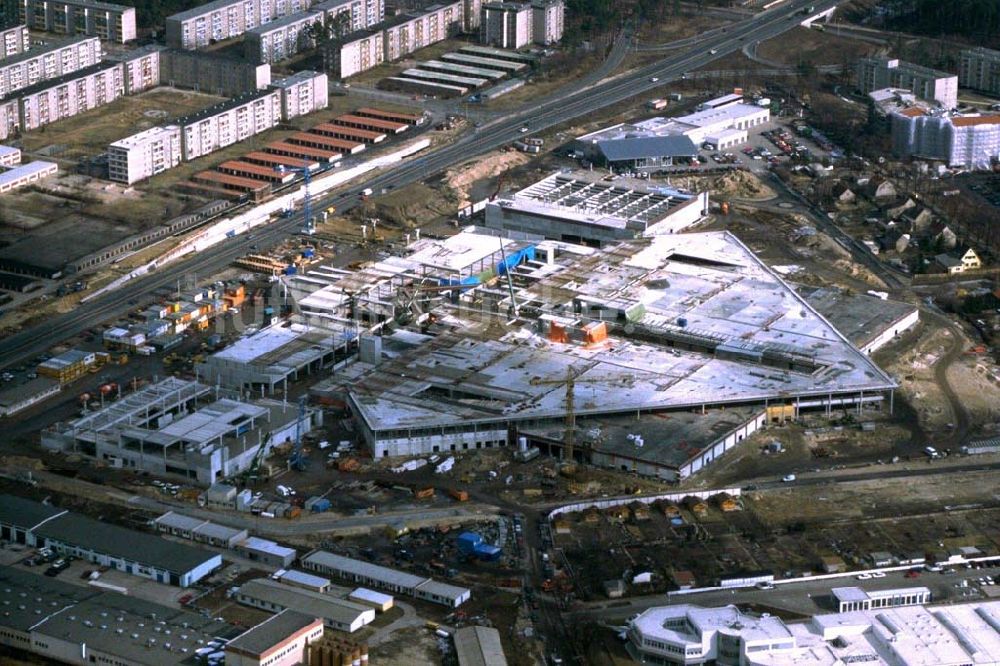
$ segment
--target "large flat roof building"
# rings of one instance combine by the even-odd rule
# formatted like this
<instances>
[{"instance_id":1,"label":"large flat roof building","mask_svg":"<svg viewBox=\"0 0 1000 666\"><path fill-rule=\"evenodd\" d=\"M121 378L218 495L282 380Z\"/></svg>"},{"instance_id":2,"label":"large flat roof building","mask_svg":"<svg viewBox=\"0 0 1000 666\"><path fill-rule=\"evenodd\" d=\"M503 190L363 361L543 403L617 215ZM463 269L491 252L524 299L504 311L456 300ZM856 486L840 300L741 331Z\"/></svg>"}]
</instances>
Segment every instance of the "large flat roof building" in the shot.
<instances>
[{"instance_id":1,"label":"large flat roof building","mask_svg":"<svg viewBox=\"0 0 1000 666\"><path fill-rule=\"evenodd\" d=\"M697 147L705 142L717 150L725 150L747 142L750 129L762 126L771 120L769 108L741 103L742 97L738 95L737 100L726 101L714 100L702 104L699 111L679 117L659 117L633 123L622 123L578 137L574 142L574 147L590 160L618 171L657 172L675 166L679 158L692 159L697 155Z\"/></svg>"},{"instance_id":2,"label":"large flat roof building","mask_svg":"<svg viewBox=\"0 0 1000 666\"><path fill-rule=\"evenodd\" d=\"M20 20L34 30L52 32L57 34L94 36L106 41L123 43L137 39L135 7L90 0L16 0Z\"/></svg>"},{"instance_id":3,"label":"large flat roof building","mask_svg":"<svg viewBox=\"0 0 1000 666\"><path fill-rule=\"evenodd\" d=\"M476 626L468 626L458 629L453 635L457 659L459 666L506 666L507 662L498 631L492 627Z\"/></svg>"},{"instance_id":4,"label":"large flat roof building","mask_svg":"<svg viewBox=\"0 0 1000 666\"><path fill-rule=\"evenodd\" d=\"M44 432L42 446L52 450L71 451L131 469L178 476L207 486L242 472L249 467L261 446L275 446L293 439L298 425L298 409L275 401L246 402L221 396L216 389L191 381L168 378L132 393L101 409L67 423L56 424ZM311 429L317 414L310 410L300 426L305 433Z\"/></svg>"},{"instance_id":5,"label":"large flat roof building","mask_svg":"<svg viewBox=\"0 0 1000 666\"><path fill-rule=\"evenodd\" d=\"M316 550L303 557L300 563L305 569L350 580L371 587L388 590L398 594L403 594L434 603L454 608L469 600L471 594L468 589L435 581L431 579L324 551Z\"/></svg>"},{"instance_id":6,"label":"large flat roof building","mask_svg":"<svg viewBox=\"0 0 1000 666\"><path fill-rule=\"evenodd\" d=\"M824 666L861 663L876 666L934 666L1000 663L1000 601L962 603L938 607L917 605L819 615L803 622L787 622L770 615L757 616L741 612L735 606L708 608L686 605L650 608L629 622L627 649L633 657L646 663L710 664L723 661L774 666Z\"/></svg>"},{"instance_id":7,"label":"large flat roof building","mask_svg":"<svg viewBox=\"0 0 1000 666\"><path fill-rule=\"evenodd\" d=\"M301 613L291 610L283 610L228 642L225 648L227 666L290 666L309 663L308 652L309 645L322 640L324 631L323 620L313 615Z\"/></svg>"},{"instance_id":8,"label":"large flat roof building","mask_svg":"<svg viewBox=\"0 0 1000 666\"><path fill-rule=\"evenodd\" d=\"M9 604L0 618L0 644L38 655L48 661L83 666L91 664L127 664L131 666L171 666L191 663L195 655L222 650L225 643L240 634L242 630L226 622L129 596L76 585L9 567L0 567L0 586L4 591L4 600L19 599L19 604Z\"/></svg>"},{"instance_id":9,"label":"large flat roof building","mask_svg":"<svg viewBox=\"0 0 1000 666\"><path fill-rule=\"evenodd\" d=\"M91 562L171 585L189 587L222 565L221 556L201 549L162 539L156 536L132 530L5 494L0 500L0 532L11 535L13 541L40 548L47 546L62 554L71 554Z\"/></svg>"},{"instance_id":10,"label":"large flat roof building","mask_svg":"<svg viewBox=\"0 0 1000 666\"><path fill-rule=\"evenodd\" d=\"M433 320L420 319L420 332L403 330L410 340L404 347L346 367L323 384L327 394L348 403L362 435L376 458L506 446L513 431L563 425L569 384L574 386L577 419L692 411L717 406L746 406L766 411L768 420L795 418L802 409L828 409L888 403L897 384L731 233L660 234L597 249L550 239L505 250L506 260L467 281L432 278L438 285L456 285L456 292L432 305ZM350 298L347 286L368 276L375 266L339 278L299 299L305 318L318 323L352 304L359 317L402 319L397 312L378 309L385 301L410 304L412 284L401 278L414 269L402 259L380 262L381 281L363 280L387 291L380 299ZM497 315L510 323L499 328L488 325ZM396 345L396 334L381 339L383 346Z\"/></svg>"},{"instance_id":11,"label":"large flat roof building","mask_svg":"<svg viewBox=\"0 0 1000 666\"><path fill-rule=\"evenodd\" d=\"M243 584L235 594L235 598L238 602L268 611L279 612L288 609L320 619L330 628L349 633L355 632L374 621L376 615L374 609L327 594L283 584L267 578L252 579Z\"/></svg>"},{"instance_id":12,"label":"large flat roof building","mask_svg":"<svg viewBox=\"0 0 1000 666\"><path fill-rule=\"evenodd\" d=\"M604 245L634 238L676 233L692 226L704 218L708 210L708 193L689 194L637 180L603 181L601 174L557 172L515 193L502 195L487 204L485 225L507 235L585 243L589 245Z\"/></svg>"}]
</instances>

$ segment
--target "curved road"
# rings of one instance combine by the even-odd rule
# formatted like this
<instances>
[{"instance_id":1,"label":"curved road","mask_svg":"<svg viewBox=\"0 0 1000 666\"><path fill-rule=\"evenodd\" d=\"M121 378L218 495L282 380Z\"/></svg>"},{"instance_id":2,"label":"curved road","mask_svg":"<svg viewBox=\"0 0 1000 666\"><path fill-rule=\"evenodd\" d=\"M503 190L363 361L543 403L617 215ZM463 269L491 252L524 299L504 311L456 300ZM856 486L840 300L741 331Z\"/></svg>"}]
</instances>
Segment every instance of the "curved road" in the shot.
<instances>
[{"instance_id":1,"label":"curved road","mask_svg":"<svg viewBox=\"0 0 1000 666\"><path fill-rule=\"evenodd\" d=\"M405 162L387 172L355 185L351 192L321 197L313 204L316 211L333 204L341 212L358 205L360 189L369 187L377 192L419 181L452 166L506 144L523 135L521 128L526 125L532 132L560 125L573 119L643 94L741 48L747 41L771 39L795 26L803 8L813 5L818 12L837 4L840 0L793 0L789 4L763 13L730 28L726 33L706 39L697 51L669 57L628 74L552 100L547 100L502 120L492 122L451 144ZM195 257L160 269L154 274L141 278L72 312L53 317L46 324L21 331L0 342L0 365L6 365L40 353L62 340L128 310L133 301L161 288L172 285L184 275L212 275L247 251L247 239L236 237L202 252ZM303 225L303 219L297 216L275 222L255 234L258 244L278 243Z\"/></svg>"}]
</instances>

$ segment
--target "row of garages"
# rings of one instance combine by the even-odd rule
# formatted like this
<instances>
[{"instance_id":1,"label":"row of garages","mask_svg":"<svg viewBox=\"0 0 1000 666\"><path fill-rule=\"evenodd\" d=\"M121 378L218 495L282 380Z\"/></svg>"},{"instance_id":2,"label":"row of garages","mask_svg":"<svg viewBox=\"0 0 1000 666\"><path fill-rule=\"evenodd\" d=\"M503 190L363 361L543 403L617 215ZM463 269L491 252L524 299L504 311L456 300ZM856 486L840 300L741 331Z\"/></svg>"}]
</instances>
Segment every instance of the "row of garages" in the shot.
<instances>
[{"instance_id":1,"label":"row of garages","mask_svg":"<svg viewBox=\"0 0 1000 666\"><path fill-rule=\"evenodd\" d=\"M201 172L193 177L193 186L201 191L210 190L219 195L230 197L249 195L256 200L264 199L274 187L288 184L304 171L316 172L325 164L334 164L344 156L357 154L368 146L380 143L424 121L422 116L366 107L333 119L269 144L240 158L223 162L214 169Z\"/></svg>"},{"instance_id":2,"label":"row of garages","mask_svg":"<svg viewBox=\"0 0 1000 666\"><path fill-rule=\"evenodd\" d=\"M404 70L396 75L382 80L379 85L385 89L446 98L466 95L470 92L490 86L509 78L524 74L529 71L535 61L534 56L490 47L478 46L466 46L458 51L444 54L437 59L422 62L417 67Z\"/></svg>"}]
</instances>

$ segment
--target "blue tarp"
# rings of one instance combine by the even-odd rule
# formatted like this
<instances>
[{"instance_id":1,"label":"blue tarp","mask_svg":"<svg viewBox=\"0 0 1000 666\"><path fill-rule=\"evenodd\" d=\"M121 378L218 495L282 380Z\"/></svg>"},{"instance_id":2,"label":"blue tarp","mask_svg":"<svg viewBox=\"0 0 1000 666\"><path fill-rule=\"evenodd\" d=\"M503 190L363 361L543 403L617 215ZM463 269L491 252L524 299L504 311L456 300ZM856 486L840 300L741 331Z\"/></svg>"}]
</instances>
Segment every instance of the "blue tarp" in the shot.
<instances>
[{"instance_id":1,"label":"blue tarp","mask_svg":"<svg viewBox=\"0 0 1000 666\"><path fill-rule=\"evenodd\" d=\"M496 265L496 275L504 275L508 269L516 267L522 262L535 259L535 253L536 247L532 245L519 250L512 252L506 254L506 258Z\"/></svg>"}]
</instances>

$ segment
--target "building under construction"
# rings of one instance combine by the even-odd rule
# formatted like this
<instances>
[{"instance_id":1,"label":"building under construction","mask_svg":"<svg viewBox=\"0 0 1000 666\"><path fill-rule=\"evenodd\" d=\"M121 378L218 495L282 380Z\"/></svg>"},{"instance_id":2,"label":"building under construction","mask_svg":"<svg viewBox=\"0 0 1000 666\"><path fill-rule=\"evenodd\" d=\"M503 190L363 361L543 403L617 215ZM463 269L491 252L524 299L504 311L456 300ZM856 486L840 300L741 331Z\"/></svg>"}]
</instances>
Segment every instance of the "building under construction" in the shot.
<instances>
[{"instance_id":1,"label":"building under construction","mask_svg":"<svg viewBox=\"0 0 1000 666\"><path fill-rule=\"evenodd\" d=\"M427 278L447 291L417 299L423 308L384 327L400 305L399 294L412 293L414 286L392 281L421 265L414 257L390 258L318 287L300 301L310 321L350 319L361 329L385 329L360 358L314 389L315 393L348 404L360 432L377 458L508 446L524 433L562 427L569 435L562 455L572 456L581 430L575 419L608 419L739 407L749 409L755 429L761 422L795 419L801 410L891 408L895 382L730 233L667 235L622 242L600 249L550 240L529 243L472 232L439 243L435 251L455 268L459 246L479 248L466 254L468 277L450 282L440 277L441 266L428 270ZM502 267L475 274L494 258L482 253L503 246ZM675 439L667 430L659 430L664 443ZM367 277L382 269L381 281Z\"/></svg>"},{"instance_id":2,"label":"building under construction","mask_svg":"<svg viewBox=\"0 0 1000 666\"><path fill-rule=\"evenodd\" d=\"M41 441L44 448L84 455L116 467L182 477L189 482L208 485L248 470L275 446L294 441L322 422L322 413L307 407L271 400L248 402L218 388L175 378L168 378L126 395L102 408L67 423L57 423L43 431Z\"/></svg>"}]
</instances>

